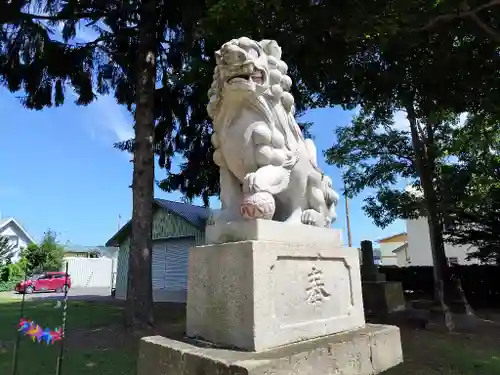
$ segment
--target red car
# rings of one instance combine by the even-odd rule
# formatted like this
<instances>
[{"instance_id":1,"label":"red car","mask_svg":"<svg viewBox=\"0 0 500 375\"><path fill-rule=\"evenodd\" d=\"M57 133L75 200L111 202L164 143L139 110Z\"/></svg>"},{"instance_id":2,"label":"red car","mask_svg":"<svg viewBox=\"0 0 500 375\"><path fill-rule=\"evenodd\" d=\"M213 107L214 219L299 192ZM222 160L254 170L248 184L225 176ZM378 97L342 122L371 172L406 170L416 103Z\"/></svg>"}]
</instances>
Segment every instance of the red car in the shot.
<instances>
[{"instance_id":1,"label":"red car","mask_svg":"<svg viewBox=\"0 0 500 375\"><path fill-rule=\"evenodd\" d=\"M71 288L71 278L69 274L67 275L63 272L46 272L46 273L34 275L25 281L22 281L17 284L15 288L16 292L30 294L34 292L45 291L54 291L59 293Z\"/></svg>"}]
</instances>

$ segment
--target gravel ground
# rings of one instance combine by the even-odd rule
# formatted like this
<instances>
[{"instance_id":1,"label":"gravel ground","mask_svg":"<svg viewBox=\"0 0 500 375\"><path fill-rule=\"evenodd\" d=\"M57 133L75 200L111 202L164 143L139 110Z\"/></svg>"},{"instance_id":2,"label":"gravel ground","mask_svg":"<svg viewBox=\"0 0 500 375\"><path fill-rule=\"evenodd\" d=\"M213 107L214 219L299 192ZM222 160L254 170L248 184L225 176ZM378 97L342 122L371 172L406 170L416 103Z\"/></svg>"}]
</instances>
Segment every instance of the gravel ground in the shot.
<instances>
[{"instance_id":1,"label":"gravel ground","mask_svg":"<svg viewBox=\"0 0 500 375\"><path fill-rule=\"evenodd\" d=\"M111 294L110 288L71 288L68 294L68 298L72 300L102 300L111 299L110 292ZM27 295L27 299L61 299L64 294L62 293L48 292L43 293L34 293L30 295ZM11 298L16 299L20 299L22 295L14 292L0 292L0 299L7 299Z\"/></svg>"}]
</instances>

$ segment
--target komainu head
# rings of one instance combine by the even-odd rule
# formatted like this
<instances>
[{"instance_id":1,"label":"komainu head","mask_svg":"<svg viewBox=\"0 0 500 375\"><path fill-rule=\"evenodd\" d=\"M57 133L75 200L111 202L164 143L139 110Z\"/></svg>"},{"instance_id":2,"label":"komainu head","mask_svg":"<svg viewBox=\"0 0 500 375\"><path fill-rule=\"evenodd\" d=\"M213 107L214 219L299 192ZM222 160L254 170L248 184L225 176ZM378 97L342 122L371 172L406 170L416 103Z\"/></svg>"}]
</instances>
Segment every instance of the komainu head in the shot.
<instances>
[{"instance_id":1,"label":"komainu head","mask_svg":"<svg viewBox=\"0 0 500 375\"><path fill-rule=\"evenodd\" d=\"M294 111L294 97L289 93L292 83L291 78L287 75L288 67L286 63L281 60L282 51L276 41L270 40L255 41L246 37L238 38L224 44L215 54L217 64L214 71L213 82L208 94L210 101L207 107L210 118L215 119L224 100L229 96L241 97L242 96L251 95L255 98L262 95L271 100L280 100L287 111Z\"/></svg>"}]
</instances>

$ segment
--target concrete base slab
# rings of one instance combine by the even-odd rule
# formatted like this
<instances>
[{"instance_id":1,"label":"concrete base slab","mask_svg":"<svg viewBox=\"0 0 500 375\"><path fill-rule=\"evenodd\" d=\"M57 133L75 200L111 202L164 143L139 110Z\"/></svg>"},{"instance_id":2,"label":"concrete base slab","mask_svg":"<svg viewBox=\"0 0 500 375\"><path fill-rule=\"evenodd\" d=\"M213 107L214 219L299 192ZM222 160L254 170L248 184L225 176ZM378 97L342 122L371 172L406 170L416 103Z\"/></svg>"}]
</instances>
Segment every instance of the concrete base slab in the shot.
<instances>
[{"instance_id":1,"label":"concrete base slab","mask_svg":"<svg viewBox=\"0 0 500 375\"><path fill-rule=\"evenodd\" d=\"M363 328L322 338L289 345L268 351L257 353L238 351L216 348L198 343L177 341L158 336L143 338L140 343L137 375L291 375L295 374L306 375L371 375L380 373L401 363L403 359L399 329L395 326L375 325L368 324Z\"/></svg>"}]
</instances>

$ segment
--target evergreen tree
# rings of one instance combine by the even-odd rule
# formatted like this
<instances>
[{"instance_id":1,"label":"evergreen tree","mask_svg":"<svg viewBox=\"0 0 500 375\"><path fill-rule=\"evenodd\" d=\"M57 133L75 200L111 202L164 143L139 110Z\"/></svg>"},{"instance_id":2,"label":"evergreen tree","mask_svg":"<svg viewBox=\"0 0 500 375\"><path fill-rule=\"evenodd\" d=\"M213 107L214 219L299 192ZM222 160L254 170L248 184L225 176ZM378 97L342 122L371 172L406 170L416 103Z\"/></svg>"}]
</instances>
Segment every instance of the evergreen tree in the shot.
<instances>
[{"instance_id":1,"label":"evergreen tree","mask_svg":"<svg viewBox=\"0 0 500 375\"><path fill-rule=\"evenodd\" d=\"M7 262L12 258L13 254L13 247L8 237L0 235L0 265L1 265Z\"/></svg>"}]
</instances>

